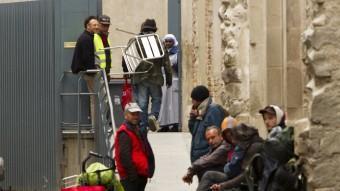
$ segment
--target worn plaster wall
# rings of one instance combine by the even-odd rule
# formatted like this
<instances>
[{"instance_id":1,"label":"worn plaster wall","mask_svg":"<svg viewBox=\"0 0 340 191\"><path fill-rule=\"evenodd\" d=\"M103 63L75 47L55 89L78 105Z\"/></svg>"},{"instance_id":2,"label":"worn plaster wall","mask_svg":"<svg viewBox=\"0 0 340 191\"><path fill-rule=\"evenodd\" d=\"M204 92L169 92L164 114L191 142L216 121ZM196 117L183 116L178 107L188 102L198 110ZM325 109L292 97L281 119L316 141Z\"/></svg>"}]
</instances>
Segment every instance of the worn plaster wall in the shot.
<instances>
[{"instance_id":1,"label":"worn plaster wall","mask_svg":"<svg viewBox=\"0 0 340 191\"><path fill-rule=\"evenodd\" d=\"M220 96L223 85L221 74L221 70L223 69L221 59L221 36L220 23L218 15L218 9L220 6L220 1L204 1L194 0L192 1L181 1L182 19L182 72L183 70L182 79L182 100L183 104L182 108L183 114L182 118L183 124L183 129L187 131L187 126L186 122L191 108L191 100L190 96L191 90L194 86L204 84L210 89L215 101L221 102L221 98Z\"/></svg>"},{"instance_id":2,"label":"worn plaster wall","mask_svg":"<svg viewBox=\"0 0 340 191\"><path fill-rule=\"evenodd\" d=\"M299 148L298 152L305 160L305 167L308 178L308 182L309 190L321 191L335 191L340 189L340 169L338 164L340 163L340 144L339 140L340 134L340 66L339 62L340 58L339 52L340 36L339 26L340 20L340 3L336 0L308 0L306 9L307 17L307 27L303 34L304 52L304 62L307 68L309 95L309 126L300 137Z\"/></svg>"},{"instance_id":3,"label":"worn plaster wall","mask_svg":"<svg viewBox=\"0 0 340 191\"><path fill-rule=\"evenodd\" d=\"M133 35L117 31L116 28L122 29L130 32L137 33L140 31L140 27L142 23L147 18L155 18L158 30L157 33L161 38L167 33L168 19L168 0L156 0L140 1L112 0L102 0L102 10L103 14L106 14L111 17L112 23L109 30L110 34L109 37L111 41L111 46L117 46L126 45L128 41ZM113 51L112 68L111 72L118 73L122 72L121 63L121 53L119 49ZM117 74L116 77L120 77Z\"/></svg>"},{"instance_id":4,"label":"worn plaster wall","mask_svg":"<svg viewBox=\"0 0 340 191\"><path fill-rule=\"evenodd\" d=\"M240 121L250 124L258 128L262 136L266 136L266 132L263 126L262 117L258 114L258 110L266 104L267 98L267 49L268 45L267 36L267 18L266 20L267 9L265 0L254 0L250 1L221 1L221 6L219 10L219 14L221 22L222 40L222 57L223 69L221 73L223 82L223 89L220 94L221 98L221 102L224 106L230 112L232 116L236 116Z\"/></svg>"}]
</instances>

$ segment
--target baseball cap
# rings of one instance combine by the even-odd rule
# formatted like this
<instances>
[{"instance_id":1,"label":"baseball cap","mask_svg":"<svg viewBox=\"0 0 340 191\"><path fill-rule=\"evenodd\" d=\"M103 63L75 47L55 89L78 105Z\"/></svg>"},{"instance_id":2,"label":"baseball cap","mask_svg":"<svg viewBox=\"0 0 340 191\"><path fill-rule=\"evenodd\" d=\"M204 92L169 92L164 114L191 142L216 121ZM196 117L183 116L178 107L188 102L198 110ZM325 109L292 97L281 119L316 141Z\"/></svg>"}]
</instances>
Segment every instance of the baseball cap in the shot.
<instances>
[{"instance_id":1,"label":"baseball cap","mask_svg":"<svg viewBox=\"0 0 340 191\"><path fill-rule=\"evenodd\" d=\"M141 108L139 107L137 103L133 102L129 102L131 103L126 104L124 111L125 112L130 112L128 113L137 112L142 112Z\"/></svg>"},{"instance_id":2,"label":"baseball cap","mask_svg":"<svg viewBox=\"0 0 340 191\"><path fill-rule=\"evenodd\" d=\"M106 15L102 15L98 17L99 24L100 23L106 25L110 25L110 17Z\"/></svg>"},{"instance_id":3,"label":"baseball cap","mask_svg":"<svg viewBox=\"0 0 340 191\"><path fill-rule=\"evenodd\" d=\"M274 108L270 106L266 106L266 107L260 110L259 109L259 113L263 115L264 113L268 113L271 114L276 115L276 113Z\"/></svg>"}]
</instances>

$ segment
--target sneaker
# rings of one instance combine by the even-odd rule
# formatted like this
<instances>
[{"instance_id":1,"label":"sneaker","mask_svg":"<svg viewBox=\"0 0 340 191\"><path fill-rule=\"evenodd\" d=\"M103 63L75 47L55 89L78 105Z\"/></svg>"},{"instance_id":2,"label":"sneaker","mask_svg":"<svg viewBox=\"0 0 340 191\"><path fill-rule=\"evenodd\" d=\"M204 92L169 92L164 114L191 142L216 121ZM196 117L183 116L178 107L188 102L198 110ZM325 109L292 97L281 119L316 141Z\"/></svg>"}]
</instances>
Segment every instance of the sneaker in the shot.
<instances>
[{"instance_id":1,"label":"sneaker","mask_svg":"<svg viewBox=\"0 0 340 191\"><path fill-rule=\"evenodd\" d=\"M154 132L158 130L159 128L159 124L155 116L154 115L150 115L148 118L149 129Z\"/></svg>"}]
</instances>

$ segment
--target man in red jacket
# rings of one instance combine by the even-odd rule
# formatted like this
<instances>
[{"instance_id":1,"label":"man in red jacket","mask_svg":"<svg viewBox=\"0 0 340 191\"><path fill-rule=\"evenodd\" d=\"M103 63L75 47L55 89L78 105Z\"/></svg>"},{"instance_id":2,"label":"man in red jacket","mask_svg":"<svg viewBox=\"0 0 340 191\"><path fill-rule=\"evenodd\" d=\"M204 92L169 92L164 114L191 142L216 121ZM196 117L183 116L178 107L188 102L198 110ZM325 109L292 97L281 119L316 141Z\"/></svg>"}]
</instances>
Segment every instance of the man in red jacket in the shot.
<instances>
[{"instance_id":1,"label":"man in red jacket","mask_svg":"<svg viewBox=\"0 0 340 191\"><path fill-rule=\"evenodd\" d=\"M144 191L147 182L147 178L151 178L153 175L155 167L155 164L153 152L147 138L146 132L141 130L139 126L141 109L136 103L128 103L125 107L124 116L125 114L125 120L117 132L115 139L115 143L114 147L115 151L115 158L118 172L120 176L121 182L125 190L126 191Z\"/></svg>"}]
</instances>

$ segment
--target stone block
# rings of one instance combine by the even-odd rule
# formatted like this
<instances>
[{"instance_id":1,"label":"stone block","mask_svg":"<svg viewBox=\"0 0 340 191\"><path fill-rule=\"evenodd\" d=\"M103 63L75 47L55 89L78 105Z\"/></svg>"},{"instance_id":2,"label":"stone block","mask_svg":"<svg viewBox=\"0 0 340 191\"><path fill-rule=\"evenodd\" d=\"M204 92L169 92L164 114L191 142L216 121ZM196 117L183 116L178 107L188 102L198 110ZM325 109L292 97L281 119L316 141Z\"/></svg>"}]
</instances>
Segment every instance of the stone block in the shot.
<instances>
[{"instance_id":1,"label":"stone block","mask_svg":"<svg viewBox=\"0 0 340 191\"><path fill-rule=\"evenodd\" d=\"M295 63L295 65L300 65L301 61L301 41L300 43L301 37L301 29L297 27L295 28L290 28L287 32L287 60Z\"/></svg>"},{"instance_id":2,"label":"stone block","mask_svg":"<svg viewBox=\"0 0 340 191\"><path fill-rule=\"evenodd\" d=\"M268 68L267 71L268 71L267 76L267 94L268 104L273 104L282 105L283 103L283 79L283 72L281 68Z\"/></svg>"},{"instance_id":3,"label":"stone block","mask_svg":"<svg viewBox=\"0 0 340 191\"><path fill-rule=\"evenodd\" d=\"M292 126L294 127L294 131L295 149L295 153L299 155L304 154L308 154L308 148L309 146L307 140L309 137L309 119L307 118L306 118L295 121Z\"/></svg>"},{"instance_id":4,"label":"stone block","mask_svg":"<svg viewBox=\"0 0 340 191\"><path fill-rule=\"evenodd\" d=\"M299 27L301 26L301 22L300 7L300 1L294 0L286 0L287 5L290 5L286 7L287 9L287 21L286 19L287 25L287 27L290 31L290 28L295 27Z\"/></svg>"},{"instance_id":5,"label":"stone block","mask_svg":"<svg viewBox=\"0 0 340 191\"><path fill-rule=\"evenodd\" d=\"M232 67L228 68L224 68L226 69L222 72L222 78L225 84L234 83L241 83L241 70L236 67Z\"/></svg>"},{"instance_id":6,"label":"stone block","mask_svg":"<svg viewBox=\"0 0 340 191\"><path fill-rule=\"evenodd\" d=\"M320 124L325 125L332 127L336 127L339 126L340 122L339 112L340 110L340 101L339 97L340 93L340 89L339 85L333 85L339 83L340 82L335 82L334 84L328 88L325 89L324 92L314 97L314 100L312 104L311 111L311 121L316 124Z\"/></svg>"},{"instance_id":7,"label":"stone block","mask_svg":"<svg viewBox=\"0 0 340 191\"><path fill-rule=\"evenodd\" d=\"M282 11L283 7L282 6L282 2L280 1L266 1L267 5L267 26L282 26Z\"/></svg>"},{"instance_id":8,"label":"stone block","mask_svg":"<svg viewBox=\"0 0 340 191\"><path fill-rule=\"evenodd\" d=\"M322 28L315 27L313 37L312 35L310 39L312 44L315 49L320 50L323 46L327 45L327 46L331 45L335 47L340 43L340 31L335 30L334 28L328 27L320 27Z\"/></svg>"},{"instance_id":9,"label":"stone block","mask_svg":"<svg viewBox=\"0 0 340 191\"><path fill-rule=\"evenodd\" d=\"M330 157L325 157L318 160L314 169L310 175L309 176L309 181L311 185L315 188L332 188L336 186L338 177L338 174L340 174L340 168L338 168L338 164L340 163L340 159L339 157L335 157L329 158Z\"/></svg>"},{"instance_id":10,"label":"stone block","mask_svg":"<svg viewBox=\"0 0 340 191\"><path fill-rule=\"evenodd\" d=\"M287 72L287 107L292 108L297 108L302 107L302 101L303 103L302 97L303 97L302 93L303 85L302 71L299 69L295 67L289 67L288 65ZM294 118L294 116L291 117Z\"/></svg>"},{"instance_id":11,"label":"stone block","mask_svg":"<svg viewBox=\"0 0 340 191\"><path fill-rule=\"evenodd\" d=\"M282 31L282 27L270 27L266 30L268 30L267 37L267 52L268 50L267 59L267 63L268 67L275 66L277 66L282 67L283 65L283 48Z\"/></svg>"},{"instance_id":12,"label":"stone block","mask_svg":"<svg viewBox=\"0 0 340 191\"><path fill-rule=\"evenodd\" d=\"M340 142L340 138L339 140L340 134L340 127L339 125L339 130L336 130L336 128L332 128L332 130L325 133L323 137L320 140L320 149L324 156L327 157L327 156L331 157L336 154L339 153L340 153L340 146L339 148Z\"/></svg>"},{"instance_id":13,"label":"stone block","mask_svg":"<svg viewBox=\"0 0 340 191\"><path fill-rule=\"evenodd\" d=\"M325 14L322 14L318 16L319 17L314 18L312 22L313 26L317 27L324 26L326 23L327 18Z\"/></svg>"}]
</instances>

